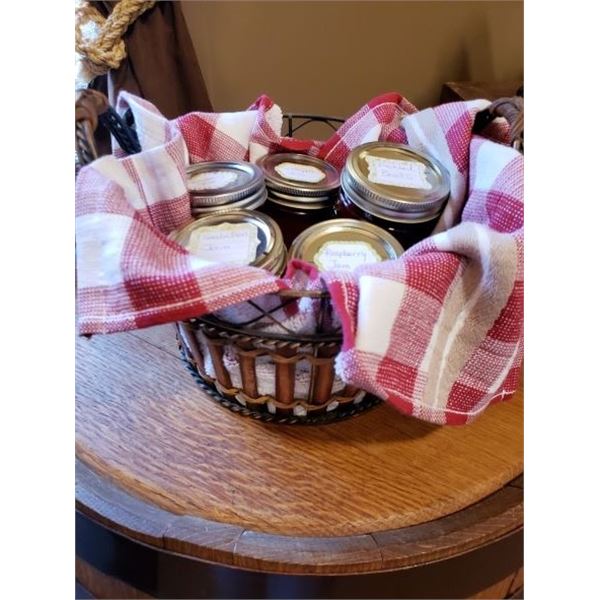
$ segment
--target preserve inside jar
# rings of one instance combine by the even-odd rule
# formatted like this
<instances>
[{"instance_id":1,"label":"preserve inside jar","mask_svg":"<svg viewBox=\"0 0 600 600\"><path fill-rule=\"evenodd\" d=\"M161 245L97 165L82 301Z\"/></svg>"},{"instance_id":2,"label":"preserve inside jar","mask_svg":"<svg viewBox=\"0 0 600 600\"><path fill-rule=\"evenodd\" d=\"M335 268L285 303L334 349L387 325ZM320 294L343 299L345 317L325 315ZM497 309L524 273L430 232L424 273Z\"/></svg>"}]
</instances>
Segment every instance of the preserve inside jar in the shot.
<instances>
[{"instance_id":1,"label":"preserve inside jar","mask_svg":"<svg viewBox=\"0 0 600 600\"><path fill-rule=\"evenodd\" d=\"M241 209L256 209L264 203L267 195L262 170L255 165L246 162L224 161L208 161L187 166L187 187L190 194L192 215L197 216L226 211Z\"/></svg>"},{"instance_id":2,"label":"preserve inside jar","mask_svg":"<svg viewBox=\"0 0 600 600\"><path fill-rule=\"evenodd\" d=\"M263 170L268 193L267 201L261 210L274 218L281 227L286 244L290 244L301 232L312 225L334 217L340 182L339 173L331 164L317 158L301 154L280 153L263 156L256 164Z\"/></svg>"},{"instance_id":3,"label":"preserve inside jar","mask_svg":"<svg viewBox=\"0 0 600 600\"><path fill-rule=\"evenodd\" d=\"M363 221L352 219L333 219L313 226L301 233L290 246L289 257L303 260L314 264L322 271L351 271L360 266L398 258L404 251L400 243L390 234L384 230L374 225Z\"/></svg>"},{"instance_id":4,"label":"preserve inside jar","mask_svg":"<svg viewBox=\"0 0 600 600\"><path fill-rule=\"evenodd\" d=\"M172 239L182 245L191 253L203 259L213 263L256 266L266 269L280 276L285 269L287 262L287 254L280 228L272 218L257 211L235 210L228 212L222 212L209 215L196 219L172 235Z\"/></svg>"},{"instance_id":5,"label":"preserve inside jar","mask_svg":"<svg viewBox=\"0 0 600 600\"><path fill-rule=\"evenodd\" d=\"M371 142L357 147L349 154L341 178L342 191L336 205L336 216L356 218L370 222L388 231L406 248L429 236L434 228L449 196L450 182L448 171L436 159L406 146L389 142Z\"/></svg>"},{"instance_id":6,"label":"preserve inside jar","mask_svg":"<svg viewBox=\"0 0 600 600\"><path fill-rule=\"evenodd\" d=\"M425 219L421 221L407 221L393 220L388 217L379 217L365 209L360 208L357 204L349 200L346 193L342 190L335 208L335 213L337 217L355 219L368 222L388 232L396 238L402 245L406 249L431 235L437 222L437 217L433 219Z\"/></svg>"}]
</instances>

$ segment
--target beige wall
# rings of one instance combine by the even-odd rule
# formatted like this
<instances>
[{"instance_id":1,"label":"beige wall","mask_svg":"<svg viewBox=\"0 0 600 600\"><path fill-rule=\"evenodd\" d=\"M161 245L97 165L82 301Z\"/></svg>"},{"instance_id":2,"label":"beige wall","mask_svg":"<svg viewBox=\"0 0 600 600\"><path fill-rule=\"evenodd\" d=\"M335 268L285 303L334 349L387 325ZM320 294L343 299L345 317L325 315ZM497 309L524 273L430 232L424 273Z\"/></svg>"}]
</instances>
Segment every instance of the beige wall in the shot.
<instances>
[{"instance_id":1,"label":"beige wall","mask_svg":"<svg viewBox=\"0 0 600 600\"><path fill-rule=\"evenodd\" d=\"M376 94L397 90L421 108L438 102L442 82L456 80L519 80L523 74L523 7L522 2L454 1L378 2L245 2L200 0L182 2L183 10L215 110L236 110L247 107L260 93L269 94L285 111L306 112L347 116Z\"/></svg>"}]
</instances>

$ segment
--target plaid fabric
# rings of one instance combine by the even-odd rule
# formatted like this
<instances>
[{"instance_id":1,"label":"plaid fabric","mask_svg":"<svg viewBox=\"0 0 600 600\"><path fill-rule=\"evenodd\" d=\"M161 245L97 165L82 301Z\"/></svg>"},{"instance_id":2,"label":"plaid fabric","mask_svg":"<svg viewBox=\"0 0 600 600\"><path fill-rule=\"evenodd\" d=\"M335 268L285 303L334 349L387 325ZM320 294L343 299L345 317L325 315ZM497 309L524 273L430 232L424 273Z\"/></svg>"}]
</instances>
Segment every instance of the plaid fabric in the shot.
<instances>
[{"instance_id":1,"label":"plaid fabric","mask_svg":"<svg viewBox=\"0 0 600 600\"><path fill-rule=\"evenodd\" d=\"M516 389L523 353L523 158L516 150L482 138L473 137L457 171L470 164L468 197L460 224L425 240L411 248L397 261L362 267L350 275L324 274L335 306L342 320L345 344L337 358L336 369L340 377L387 400L401 411L427 421L440 424L461 424L469 422L490 404L508 398ZM435 110L428 115L415 115L415 119L428 118L432 127L437 119Z\"/></svg>"},{"instance_id":2,"label":"plaid fabric","mask_svg":"<svg viewBox=\"0 0 600 600\"><path fill-rule=\"evenodd\" d=\"M344 381L379 395L403 412L434 423L460 424L470 421L490 404L506 398L515 391L523 349L523 156L505 145L506 125L498 121L488 127L485 138L471 135L474 115L488 104L485 100L454 103L419 112L399 94L387 94L374 99L347 121L331 139L321 143L281 137L282 110L264 95L247 112L219 114L193 113L168 122L150 103L122 92L117 110L132 109L143 152L123 158L117 147L114 156L102 157L79 172L76 194L76 217L79 327L82 334L122 331L199 316L285 287L289 284L253 267L214 266L190 254L166 236L192 219L185 183L185 167L188 162L223 159L252 160L275 151L299 151L318 156L341 168L349 151L358 144L379 139L407 143L437 157L451 173L451 197L433 236L410 249L398 260L364 267L351 274L323 273L344 330L344 344L335 367Z\"/></svg>"}]
</instances>

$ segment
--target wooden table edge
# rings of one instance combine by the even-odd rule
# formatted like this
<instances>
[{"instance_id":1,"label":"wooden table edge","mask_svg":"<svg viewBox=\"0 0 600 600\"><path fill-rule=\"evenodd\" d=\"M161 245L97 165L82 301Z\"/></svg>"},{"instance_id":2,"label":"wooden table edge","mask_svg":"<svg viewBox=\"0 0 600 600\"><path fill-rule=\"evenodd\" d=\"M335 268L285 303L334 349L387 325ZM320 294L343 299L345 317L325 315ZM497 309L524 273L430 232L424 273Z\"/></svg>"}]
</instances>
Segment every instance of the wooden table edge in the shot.
<instances>
[{"instance_id":1,"label":"wooden table edge","mask_svg":"<svg viewBox=\"0 0 600 600\"><path fill-rule=\"evenodd\" d=\"M90 519L131 540L171 553L220 565L267 573L325 575L332 574L364 574L411 568L459 556L475 549L492 544L523 529L523 488L521 476L480 501L457 512L435 520L403 528L348 536L318 537L288 536L252 531L236 525L211 521L200 517L171 513L136 497L96 473L81 460L76 457L76 509Z\"/></svg>"}]
</instances>

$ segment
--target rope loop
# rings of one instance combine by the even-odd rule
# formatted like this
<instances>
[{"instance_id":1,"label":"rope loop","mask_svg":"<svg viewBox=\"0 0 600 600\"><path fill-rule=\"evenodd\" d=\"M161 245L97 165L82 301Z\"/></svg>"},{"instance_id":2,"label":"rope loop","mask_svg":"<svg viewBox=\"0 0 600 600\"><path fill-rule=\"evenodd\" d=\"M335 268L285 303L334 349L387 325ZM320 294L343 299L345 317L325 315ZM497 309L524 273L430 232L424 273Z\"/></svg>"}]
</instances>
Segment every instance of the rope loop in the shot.
<instances>
[{"instance_id":1,"label":"rope loop","mask_svg":"<svg viewBox=\"0 0 600 600\"><path fill-rule=\"evenodd\" d=\"M115 4L111 14L106 18L89 1L81 1L75 9L76 20L75 27L75 48L77 53L81 55L82 69L82 77L88 81L99 75L106 73L110 69L117 69L126 55L125 43L122 38L129 26L144 12L152 7L157 2L145 0L121 0ZM89 34L90 24L96 30L94 35ZM84 30L88 29L87 35Z\"/></svg>"}]
</instances>

